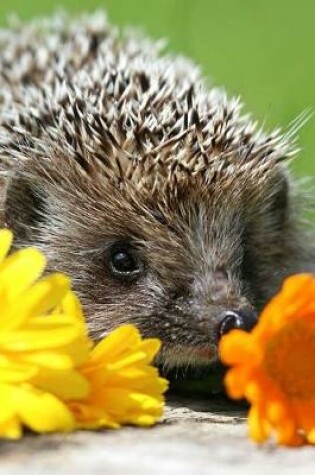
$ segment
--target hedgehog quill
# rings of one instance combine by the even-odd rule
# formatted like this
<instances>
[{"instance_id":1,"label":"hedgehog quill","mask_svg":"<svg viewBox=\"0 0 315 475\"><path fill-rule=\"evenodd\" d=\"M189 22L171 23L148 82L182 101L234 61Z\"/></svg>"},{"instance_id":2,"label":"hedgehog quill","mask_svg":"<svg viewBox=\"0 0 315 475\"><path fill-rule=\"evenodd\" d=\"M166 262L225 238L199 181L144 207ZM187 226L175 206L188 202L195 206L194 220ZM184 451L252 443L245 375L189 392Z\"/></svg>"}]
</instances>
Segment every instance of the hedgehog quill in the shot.
<instances>
[{"instance_id":1,"label":"hedgehog quill","mask_svg":"<svg viewBox=\"0 0 315 475\"><path fill-rule=\"evenodd\" d=\"M104 13L97 13L73 19L61 14L27 24L18 23L0 32L0 154L3 188L3 222L15 232L17 248L36 244L49 259L49 270L64 271L72 277L74 288L82 300L91 336L97 341L117 325L129 322L134 323L145 337L161 337L163 344L160 360L166 368L185 366L196 368L206 365L217 358L217 345L221 336L234 328L251 329L256 323L257 313L289 274L310 270L315 254L310 245L309 229L301 224L301 213L297 187L288 168L288 160L296 154L294 135L299 123L285 134L278 130L268 134L262 131L250 117L242 113L242 105L238 99L228 97L223 90L210 87L197 66L187 59L164 54L161 42L155 43L133 32L121 32L109 25Z\"/></svg>"}]
</instances>

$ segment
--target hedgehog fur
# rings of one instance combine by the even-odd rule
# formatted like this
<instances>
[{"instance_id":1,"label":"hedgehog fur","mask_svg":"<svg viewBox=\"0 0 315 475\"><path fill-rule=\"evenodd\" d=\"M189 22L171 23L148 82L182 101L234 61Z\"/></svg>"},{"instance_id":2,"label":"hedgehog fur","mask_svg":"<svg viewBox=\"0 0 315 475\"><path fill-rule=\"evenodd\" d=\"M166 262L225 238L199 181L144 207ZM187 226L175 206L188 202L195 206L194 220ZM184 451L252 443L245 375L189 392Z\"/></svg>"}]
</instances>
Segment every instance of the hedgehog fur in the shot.
<instances>
[{"instance_id":1,"label":"hedgehog fur","mask_svg":"<svg viewBox=\"0 0 315 475\"><path fill-rule=\"evenodd\" d=\"M48 255L50 269L64 270L72 276L74 287L81 296L92 336L98 338L120 323L133 321L145 335L162 337L164 344L163 358L168 365L193 364L213 358L216 346L216 328L223 312L251 306L258 310L276 291L286 275L310 269L313 250L308 247L308 231L301 223L300 199L286 162L297 153L294 136L301 120L284 133L278 130L266 134L248 115L243 114L240 99L228 97L224 90L210 87L197 66L185 58L163 54L163 42L152 42L135 31L119 31L108 24L104 12L73 19L61 14L27 24L15 23L0 32L0 156L4 194L4 222L15 231L17 248L35 244ZM108 264L117 243L138 262L137 272L132 277L115 275Z\"/></svg>"}]
</instances>

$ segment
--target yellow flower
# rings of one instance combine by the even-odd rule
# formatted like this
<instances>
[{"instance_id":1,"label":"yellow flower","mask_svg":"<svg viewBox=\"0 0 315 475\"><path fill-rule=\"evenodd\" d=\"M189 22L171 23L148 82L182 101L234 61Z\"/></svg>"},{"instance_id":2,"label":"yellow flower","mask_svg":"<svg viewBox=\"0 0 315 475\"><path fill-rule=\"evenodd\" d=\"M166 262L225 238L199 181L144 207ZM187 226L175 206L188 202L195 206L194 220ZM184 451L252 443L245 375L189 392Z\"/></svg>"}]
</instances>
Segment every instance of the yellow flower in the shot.
<instances>
[{"instance_id":1,"label":"yellow flower","mask_svg":"<svg viewBox=\"0 0 315 475\"><path fill-rule=\"evenodd\" d=\"M131 423L141 425L152 425L161 414L163 406L163 393L166 388L166 382L158 376L157 370L149 365L160 346L157 340L142 340L137 330L131 325L119 328L95 347L87 335L84 319L79 301L70 290L70 281L65 275L56 273L39 280L46 263L44 256L37 249L27 248L6 257L12 242L12 233L7 230L0 230L0 437L20 438L24 426L36 432L67 431L83 428L118 427L122 424Z\"/></svg>"},{"instance_id":2,"label":"yellow flower","mask_svg":"<svg viewBox=\"0 0 315 475\"><path fill-rule=\"evenodd\" d=\"M30 248L19 251L6 258L12 239L12 233L7 230L0 230L0 408L0 437L20 438L23 424L36 432L47 432L59 430L72 430L75 426L75 419L63 400L85 397L89 390L89 384L81 374L73 369L88 358L90 343L85 333L80 307L74 294L69 291L70 285L68 278L61 274L54 274L36 282L45 268L45 257L37 250Z\"/></svg>"},{"instance_id":3,"label":"yellow flower","mask_svg":"<svg viewBox=\"0 0 315 475\"><path fill-rule=\"evenodd\" d=\"M315 444L315 373L314 369L315 357L315 277L307 273L288 277L284 283L282 290L271 300L262 313L258 324L250 334L237 329L223 337L220 346L220 357L223 362L233 367L227 372L226 381L227 393L233 398L245 398L252 404L249 414L249 426L250 436L257 442L263 442L274 433L280 445L299 445L305 443Z\"/></svg>"},{"instance_id":4,"label":"yellow flower","mask_svg":"<svg viewBox=\"0 0 315 475\"><path fill-rule=\"evenodd\" d=\"M154 424L162 414L164 403L163 393L167 390L167 381L159 377L157 369L149 365L161 346L158 339L142 339L137 329L132 325L124 325L114 331L94 348L89 359L81 366L81 371L91 385L90 395L85 400L76 401L69 404L80 426L84 428L110 427L117 428L124 424L133 424L143 426L148 426Z\"/></svg>"}]
</instances>

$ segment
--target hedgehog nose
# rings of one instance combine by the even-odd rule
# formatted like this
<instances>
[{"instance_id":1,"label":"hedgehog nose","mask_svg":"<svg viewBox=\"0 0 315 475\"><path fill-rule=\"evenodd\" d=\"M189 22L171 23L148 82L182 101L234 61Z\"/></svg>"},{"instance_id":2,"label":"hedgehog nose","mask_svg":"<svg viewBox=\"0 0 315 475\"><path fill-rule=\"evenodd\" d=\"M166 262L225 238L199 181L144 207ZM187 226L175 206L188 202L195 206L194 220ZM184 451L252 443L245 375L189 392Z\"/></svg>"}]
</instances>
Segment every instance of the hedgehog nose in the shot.
<instances>
[{"instance_id":1,"label":"hedgehog nose","mask_svg":"<svg viewBox=\"0 0 315 475\"><path fill-rule=\"evenodd\" d=\"M248 306L238 310L231 310L225 311L220 315L219 322L220 320L218 331L218 340L224 335L228 333L234 329L240 329L249 332L255 325L257 321L257 315L254 309Z\"/></svg>"}]
</instances>

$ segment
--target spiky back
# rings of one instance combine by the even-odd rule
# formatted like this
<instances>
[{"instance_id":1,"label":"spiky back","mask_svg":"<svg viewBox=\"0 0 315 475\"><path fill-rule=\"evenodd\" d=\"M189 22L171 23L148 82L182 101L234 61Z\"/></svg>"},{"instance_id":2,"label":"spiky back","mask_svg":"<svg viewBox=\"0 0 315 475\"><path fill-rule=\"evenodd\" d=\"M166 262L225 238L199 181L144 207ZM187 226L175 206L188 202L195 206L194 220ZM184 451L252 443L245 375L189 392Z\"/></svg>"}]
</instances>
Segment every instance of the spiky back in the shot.
<instances>
[{"instance_id":1,"label":"spiky back","mask_svg":"<svg viewBox=\"0 0 315 475\"><path fill-rule=\"evenodd\" d=\"M56 155L73 159L79 173L104 176L119 183L131 180L138 188L155 189L170 183L175 184L183 178L200 177L207 186L220 178L241 174L262 176L281 160L294 154L294 148L289 141L289 135L281 135L278 130L266 136L248 116L240 114L241 105L238 99L228 99L224 91L208 88L196 66L181 57L160 56L162 43L152 43L133 32L120 34L108 25L104 13L99 13L73 21L62 15L26 25L17 25L0 33L0 158L6 169L29 159L53 160Z\"/></svg>"}]
</instances>

